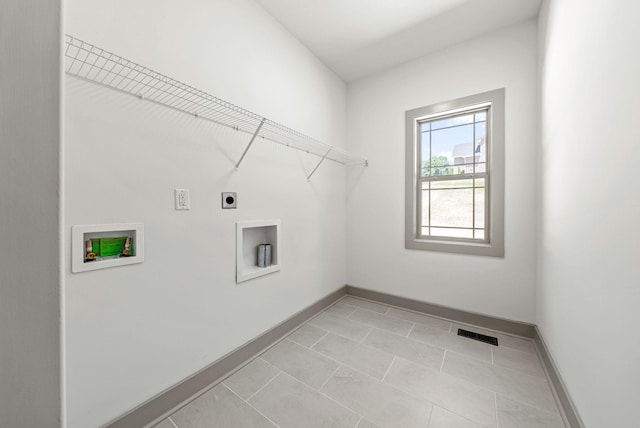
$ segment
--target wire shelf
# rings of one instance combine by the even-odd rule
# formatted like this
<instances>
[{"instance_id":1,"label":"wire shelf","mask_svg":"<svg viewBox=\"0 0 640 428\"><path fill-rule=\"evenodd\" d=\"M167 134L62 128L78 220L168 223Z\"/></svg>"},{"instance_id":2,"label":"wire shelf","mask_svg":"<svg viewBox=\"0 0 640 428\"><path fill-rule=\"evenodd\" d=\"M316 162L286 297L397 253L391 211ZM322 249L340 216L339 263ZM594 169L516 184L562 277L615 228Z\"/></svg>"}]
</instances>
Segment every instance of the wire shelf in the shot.
<instances>
[{"instance_id":1,"label":"wire shelf","mask_svg":"<svg viewBox=\"0 0 640 428\"><path fill-rule=\"evenodd\" d=\"M237 166L239 165L250 146L256 138L261 138L318 156L322 158L315 169L326 159L345 165L368 165L367 160L341 149L319 141L281 124L268 119L141 65L96 46L78 39L70 35L65 35L65 72L77 78L107 87L202 119L252 135L251 140Z\"/></svg>"}]
</instances>

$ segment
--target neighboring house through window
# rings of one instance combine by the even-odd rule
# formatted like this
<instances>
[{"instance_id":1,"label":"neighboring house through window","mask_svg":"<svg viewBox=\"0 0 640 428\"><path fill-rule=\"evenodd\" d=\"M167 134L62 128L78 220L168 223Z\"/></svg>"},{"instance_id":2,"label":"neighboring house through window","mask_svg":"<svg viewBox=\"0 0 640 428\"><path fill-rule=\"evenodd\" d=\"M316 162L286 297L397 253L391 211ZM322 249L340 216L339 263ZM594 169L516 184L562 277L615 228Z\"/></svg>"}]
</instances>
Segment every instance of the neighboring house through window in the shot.
<instances>
[{"instance_id":1,"label":"neighboring house through window","mask_svg":"<svg viewBox=\"0 0 640 428\"><path fill-rule=\"evenodd\" d=\"M494 256L504 256L504 93L504 89L500 89L412 110L406 112L406 248Z\"/></svg>"}]
</instances>

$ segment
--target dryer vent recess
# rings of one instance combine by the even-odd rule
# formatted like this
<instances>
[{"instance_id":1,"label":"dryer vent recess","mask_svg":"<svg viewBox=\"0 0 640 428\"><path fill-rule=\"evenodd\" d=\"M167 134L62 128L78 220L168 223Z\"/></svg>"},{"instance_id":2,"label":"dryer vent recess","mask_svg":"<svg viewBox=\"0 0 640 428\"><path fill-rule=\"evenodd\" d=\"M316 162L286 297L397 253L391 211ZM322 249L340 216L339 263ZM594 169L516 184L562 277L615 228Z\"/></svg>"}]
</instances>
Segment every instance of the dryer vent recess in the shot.
<instances>
[{"instance_id":1,"label":"dryer vent recess","mask_svg":"<svg viewBox=\"0 0 640 428\"><path fill-rule=\"evenodd\" d=\"M236 192L222 192L222 209L236 209L237 207L237 196Z\"/></svg>"}]
</instances>

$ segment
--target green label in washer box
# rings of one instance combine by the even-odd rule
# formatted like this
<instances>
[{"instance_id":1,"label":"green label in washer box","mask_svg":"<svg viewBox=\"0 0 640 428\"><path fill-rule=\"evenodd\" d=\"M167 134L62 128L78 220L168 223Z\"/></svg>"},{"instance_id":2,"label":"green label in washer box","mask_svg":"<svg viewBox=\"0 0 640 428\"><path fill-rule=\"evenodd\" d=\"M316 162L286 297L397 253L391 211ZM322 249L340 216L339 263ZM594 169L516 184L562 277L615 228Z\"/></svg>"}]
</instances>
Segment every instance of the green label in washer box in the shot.
<instances>
[{"instance_id":1,"label":"green label in washer box","mask_svg":"<svg viewBox=\"0 0 640 428\"><path fill-rule=\"evenodd\" d=\"M116 237L114 238L103 238L99 239L99 251L100 252L96 251L101 257L107 257L120 255L124 248L126 237ZM95 251L95 246L93 250Z\"/></svg>"}]
</instances>

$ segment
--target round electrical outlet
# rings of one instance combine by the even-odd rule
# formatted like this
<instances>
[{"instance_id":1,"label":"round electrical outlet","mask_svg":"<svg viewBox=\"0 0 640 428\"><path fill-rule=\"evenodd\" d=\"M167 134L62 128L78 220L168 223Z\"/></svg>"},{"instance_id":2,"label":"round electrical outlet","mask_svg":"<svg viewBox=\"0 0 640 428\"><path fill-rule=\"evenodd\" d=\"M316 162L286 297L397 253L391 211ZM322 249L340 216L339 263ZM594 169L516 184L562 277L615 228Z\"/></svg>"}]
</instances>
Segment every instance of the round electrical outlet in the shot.
<instances>
[{"instance_id":1,"label":"round electrical outlet","mask_svg":"<svg viewBox=\"0 0 640 428\"><path fill-rule=\"evenodd\" d=\"M236 209L237 207L237 196L235 192L222 192L222 209Z\"/></svg>"}]
</instances>

